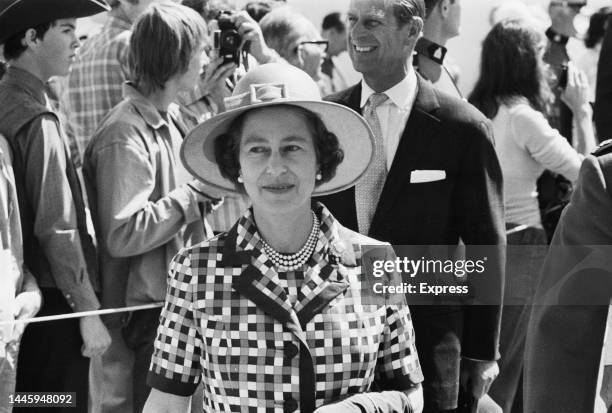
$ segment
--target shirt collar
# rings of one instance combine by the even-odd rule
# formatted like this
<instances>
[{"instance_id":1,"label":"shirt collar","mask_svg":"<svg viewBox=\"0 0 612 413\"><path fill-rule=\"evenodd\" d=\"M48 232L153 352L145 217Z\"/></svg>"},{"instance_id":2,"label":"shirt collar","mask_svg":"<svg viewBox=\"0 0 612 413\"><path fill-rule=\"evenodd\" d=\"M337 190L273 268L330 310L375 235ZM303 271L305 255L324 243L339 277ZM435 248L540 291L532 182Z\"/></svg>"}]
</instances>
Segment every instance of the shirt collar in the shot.
<instances>
[{"instance_id":1,"label":"shirt collar","mask_svg":"<svg viewBox=\"0 0 612 413\"><path fill-rule=\"evenodd\" d=\"M320 229L319 238L313 256L325 256L337 262L341 257L344 247L339 235L339 226L338 222L323 204L316 202L313 206L313 210L318 217L320 222ZM257 229L254 219L252 208L249 208L238 221L233 231L236 231L236 250L251 251L255 250L260 251L263 247L262 241Z\"/></svg>"},{"instance_id":2,"label":"shirt collar","mask_svg":"<svg viewBox=\"0 0 612 413\"><path fill-rule=\"evenodd\" d=\"M9 84L15 85L23 89L40 103L43 105L47 105L47 99L45 91L45 85L43 81L31 73L23 69L12 66L9 66L5 75L3 81Z\"/></svg>"},{"instance_id":3,"label":"shirt collar","mask_svg":"<svg viewBox=\"0 0 612 413\"><path fill-rule=\"evenodd\" d=\"M407 74L400 82L383 92L382 93L386 94L390 101L401 109L409 110L417 91L417 78L414 69L410 66ZM370 96L375 93L376 93L363 79L361 85L362 87L360 108L364 108Z\"/></svg>"},{"instance_id":4,"label":"shirt collar","mask_svg":"<svg viewBox=\"0 0 612 413\"><path fill-rule=\"evenodd\" d=\"M106 27L112 29L117 29L121 31L129 31L132 27L132 23L128 20L121 16L117 15L109 14L107 20L105 24Z\"/></svg>"},{"instance_id":5,"label":"shirt collar","mask_svg":"<svg viewBox=\"0 0 612 413\"><path fill-rule=\"evenodd\" d=\"M138 112L149 126L154 129L158 129L163 126L168 126L167 122L161 115L155 106L143 95L137 89L134 84L128 81L123 86L123 94L124 98L129 99ZM168 114L176 118L178 114L179 107L173 103L168 107Z\"/></svg>"}]
</instances>

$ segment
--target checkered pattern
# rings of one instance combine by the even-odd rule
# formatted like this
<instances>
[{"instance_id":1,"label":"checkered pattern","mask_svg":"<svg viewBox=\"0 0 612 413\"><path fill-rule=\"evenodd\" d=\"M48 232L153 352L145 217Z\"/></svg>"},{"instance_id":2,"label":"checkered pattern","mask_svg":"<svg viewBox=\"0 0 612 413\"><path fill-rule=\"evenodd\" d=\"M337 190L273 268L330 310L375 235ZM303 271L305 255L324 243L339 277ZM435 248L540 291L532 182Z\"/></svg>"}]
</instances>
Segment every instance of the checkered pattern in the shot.
<instances>
[{"instance_id":1,"label":"checkered pattern","mask_svg":"<svg viewBox=\"0 0 612 413\"><path fill-rule=\"evenodd\" d=\"M129 76L127 60L131 23L109 15L107 21L100 32L87 39L79 50L79 59L73 64L68 81L68 101L63 101L60 105L72 128L69 132L69 138L76 142L80 152L81 157L101 120L116 105L122 100L122 90L123 84Z\"/></svg>"},{"instance_id":2,"label":"checkered pattern","mask_svg":"<svg viewBox=\"0 0 612 413\"><path fill-rule=\"evenodd\" d=\"M344 266L330 245L337 245L339 225L325 208L319 204L317 210L322 222L318 244L312 258L298 273L282 274L287 279L304 277L293 307L273 265L263 253L260 239L255 227L251 210L247 211L230 232L179 253L171 264L167 296L158 331L148 384L163 391L180 395L191 395L201 378L204 385L204 411L274 411L309 410L304 404L309 394L313 395L312 408L347 395L367 391L375 377L382 383L399 390L407 388L423 380L415 346L413 329L407 305L388 305L383 299L377 304L363 304L361 297L361 272L359 245L353 245L357 260L356 266Z\"/></svg>"}]
</instances>

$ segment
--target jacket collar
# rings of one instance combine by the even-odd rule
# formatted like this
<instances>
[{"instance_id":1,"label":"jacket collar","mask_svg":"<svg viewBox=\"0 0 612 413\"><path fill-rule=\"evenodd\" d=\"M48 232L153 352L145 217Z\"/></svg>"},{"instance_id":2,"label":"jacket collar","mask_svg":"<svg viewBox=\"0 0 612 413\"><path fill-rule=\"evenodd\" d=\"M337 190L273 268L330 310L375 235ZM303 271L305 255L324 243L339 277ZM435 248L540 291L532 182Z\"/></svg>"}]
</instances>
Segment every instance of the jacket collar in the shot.
<instances>
[{"instance_id":1,"label":"jacket collar","mask_svg":"<svg viewBox=\"0 0 612 413\"><path fill-rule=\"evenodd\" d=\"M132 104L144 120L151 128L156 130L164 126L168 126L167 122L161 115L155 106L137 89L133 83L128 81L123 86L123 94L124 98L129 99ZM174 120L178 120L179 106L173 103L168 108L168 113Z\"/></svg>"},{"instance_id":2,"label":"jacket collar","mask_svg":"<svg viewBox=\"0 0 612 413\"><path fill-rule=\"evenodd\" d=\"M3 80L6 84L16 86L24 90L38 102L44 106L48 106L48 100L45 91L45 83L33 74L25 70L13 66L9 66Z\"/></svg>"},{"instance_id":3,"label":"jacket collar","mask_svg":"<svg viewBox=\"0 0 612 413\"><path fill-rule=\"evenodd\" d=\"M309 262L295 307L290 304L286 291L281 285L277 270L272 263L263 252L262 242L254 222L251 208L244 214L227 234L224 244L221 266L242 266L243 270L240 275L233 278L232 287L239 293L252 301L262 310L280 322L287 325L298 337L305 340L303 330L307 323L336 297L348 288L348 281L346 280L347 266L355 266L356 262L351 244L340 238L339 233L340 226L327 209L321 204L315 204L314 209L320 218L321 230L315 251Z\"/></svg>"}]
</instances>

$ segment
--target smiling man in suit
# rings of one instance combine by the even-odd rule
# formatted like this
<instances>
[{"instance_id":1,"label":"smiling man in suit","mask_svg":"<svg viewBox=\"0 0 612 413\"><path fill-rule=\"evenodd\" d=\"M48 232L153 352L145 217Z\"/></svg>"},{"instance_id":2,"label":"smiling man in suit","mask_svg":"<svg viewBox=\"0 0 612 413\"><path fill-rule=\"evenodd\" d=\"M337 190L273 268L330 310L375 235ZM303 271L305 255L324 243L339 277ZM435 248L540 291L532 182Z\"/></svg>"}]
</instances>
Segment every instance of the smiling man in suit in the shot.
<instances>
[{"instance_id":1,"label":"smiling man in suit","mask_svg":"<svg viewBox=\"0 0 612 413\"><path fill-rule=\"evenodd\" d=\"M345 226L396 245L458 245L461 241L467 245L493 245L498 256L489 267L485 279L491 305L411 306L418 350L425 376L425 412L438 412L469 408L485 393L498 372L497 363L504 261L503 256L504 233L501 171L494 150L490 126L485 117L469 104L438 91L416 74L409 60L422 29L425 8L422 0L352 0L348 12L349 53L355 69L363 74L363 82L326 99L351 107L366 117L376 136L376 154L371 168L356 186L320 199Z\"/></svg>"}]
</instances>

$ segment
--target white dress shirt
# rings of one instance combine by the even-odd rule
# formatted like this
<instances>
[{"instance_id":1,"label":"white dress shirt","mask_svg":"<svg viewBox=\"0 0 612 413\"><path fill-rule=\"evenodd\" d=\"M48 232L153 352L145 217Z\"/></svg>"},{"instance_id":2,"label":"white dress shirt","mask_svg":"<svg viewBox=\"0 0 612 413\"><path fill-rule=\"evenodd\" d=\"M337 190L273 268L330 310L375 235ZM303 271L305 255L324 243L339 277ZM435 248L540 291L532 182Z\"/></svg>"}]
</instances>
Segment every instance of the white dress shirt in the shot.
<instances>
[{"instance_id":1,"label":"white dress shirt","mask_svg":"<svg viewBox=\"0 0 612 413\"><path fill-rule=\"evenodd\" d=\"M398 146L417 94L417 79L415 71L410 67L409 71L406 77L394 86L381 93L387 94L388 100L377 107L376 111L379 119L384 142L386 150L386 156L387 170L390 170ZM364 79L361 81L362 89L360 107L363 113L365 107L370 96L376 92L368 86Z\"/></svg>"}]
</instances>

